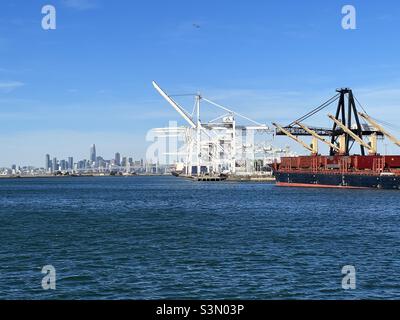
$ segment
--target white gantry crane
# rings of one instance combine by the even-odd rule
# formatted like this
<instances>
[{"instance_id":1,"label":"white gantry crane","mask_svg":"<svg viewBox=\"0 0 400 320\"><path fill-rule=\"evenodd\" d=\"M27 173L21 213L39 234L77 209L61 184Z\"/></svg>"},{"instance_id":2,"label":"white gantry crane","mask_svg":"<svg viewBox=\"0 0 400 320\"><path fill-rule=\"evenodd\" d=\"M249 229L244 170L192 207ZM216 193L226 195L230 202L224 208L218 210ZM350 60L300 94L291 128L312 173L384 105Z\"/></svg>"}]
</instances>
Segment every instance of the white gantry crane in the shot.
<instances>
[{"instance_id":1,"label":"white gantry crane","mask_svg":"<svg viewBox=\"0 0 400 320\"><path fill-rule=\"evenodd\" d=\"M153 81L153 86L157 91L178 113L189 125L186 129L186 161L185 166L187 175L193 174L193 163L196 167L196 175L200 175L203 168L207 168L208 174L217 174L226 173L235 174L237 167L237 155L242 155L245 148L248 153L249 147L246 140L248 136L252 136L256 132L272 134L273 131L266 125L257 122L245 116L212 101L198 94L193 95L195 98L195 107L192 115L188 112L174 100L172 96L168 95L157 83ZM201 102L205 102L223 111L223 114L210 121L206 122L201 122ZM237 125L236 118L241 118L251 123L251 126ZM243 131L241 135L236 133L239 130ZM256 148L254 141L251 147ZM240 137L241 141L238 141Z\"/></svg>"}]
</instances>

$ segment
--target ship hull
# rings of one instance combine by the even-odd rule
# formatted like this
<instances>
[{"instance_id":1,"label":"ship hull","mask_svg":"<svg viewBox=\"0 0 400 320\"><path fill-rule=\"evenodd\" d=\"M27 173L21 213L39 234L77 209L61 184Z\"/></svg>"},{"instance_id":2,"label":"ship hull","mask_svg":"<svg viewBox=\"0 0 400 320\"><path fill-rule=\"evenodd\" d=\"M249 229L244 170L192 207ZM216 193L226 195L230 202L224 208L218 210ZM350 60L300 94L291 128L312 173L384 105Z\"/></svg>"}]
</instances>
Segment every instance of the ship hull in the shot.
<instances>
[{"instance_id":1,"label":"ship hull","mask_svg":"<svg viewBox=\"0 0 400 320\"><path fill-rule=\"evenodd\" d=\"M400 176L382 175L345 174L310 173L284 172L275 172L276 181L278 186L299 187L310 187L333 188L365 189L381 189L400 190Z\"/></svg>"}]
</instances>

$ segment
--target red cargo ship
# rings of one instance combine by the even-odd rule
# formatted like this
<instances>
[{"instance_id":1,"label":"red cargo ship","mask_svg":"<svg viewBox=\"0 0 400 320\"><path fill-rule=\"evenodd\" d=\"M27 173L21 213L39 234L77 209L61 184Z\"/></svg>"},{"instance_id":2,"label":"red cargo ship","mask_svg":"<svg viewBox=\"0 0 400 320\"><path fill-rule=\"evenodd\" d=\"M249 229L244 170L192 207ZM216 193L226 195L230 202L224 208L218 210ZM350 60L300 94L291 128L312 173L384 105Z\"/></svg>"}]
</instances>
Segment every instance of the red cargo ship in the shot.
<instances>
[{"instance_id":1,"label":"red cargo ship","mask_svg":"<svg viewBox=\"0 0 400 320\"><path fill-rule=\"evenodd\" d=\"M273 123L277 128L276 135L285 135L299 143L311 152L311 156L282 157L280 161L272 164L278 186L340 188L359 188L400 189L400 155L381 155L377 153L377 137L386 137L400 147L400 141L388 132L375 120L366 113L357 112L354 95L349 88L337 90L338 94L317 108L285 127ZM305 126L302 122L333 103L339 101L335 116L328 115L334 123L332 129L317 128ZM328 145L330 149L330 155L324 156L318 154L318 141ZM311 136L313 140L310 146L301 140L299 136ZM360 145L360 154L350 154L353 145ZM360 117L369 124L361 125Z\"/></svg>"}]
</instances>

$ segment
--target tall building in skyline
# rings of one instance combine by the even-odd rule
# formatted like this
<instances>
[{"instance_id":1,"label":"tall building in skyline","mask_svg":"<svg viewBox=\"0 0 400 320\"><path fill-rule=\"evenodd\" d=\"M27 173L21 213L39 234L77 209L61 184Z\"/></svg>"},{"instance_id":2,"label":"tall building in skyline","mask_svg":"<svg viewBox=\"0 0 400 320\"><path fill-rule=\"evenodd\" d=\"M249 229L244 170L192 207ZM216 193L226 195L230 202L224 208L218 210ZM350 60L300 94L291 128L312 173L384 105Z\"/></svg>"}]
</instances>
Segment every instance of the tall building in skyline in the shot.
<instances>
[{"instance_id":1,"label":"tall building in skyline","mask_svg":"<svg viewBox=\"0 0 400 320\"><path fill-rule=\"evenodd\" d=\"M56 157L54 157L52 163L52 168L53 172L54 172L58 171L59 167L58 169L58 162Z\"/></svg>"},{"instance_id":2,"label":"tall building in skyline","mask_svg":"<svg viewBox=\"0 0 400 320\"><path fill-rule=\"evenodd\" d=\"M73 170L74 168L74 166L73 157L68 157L68 168L69 170Z\"/></svg>"},{"instance_id":3,"label":"tall building in skyline","mask_svg":"<svg viewBox=\"0 0 400 320\"><path fill-rule=\"evenodd\" d=\"M67 167L67 163L66 160L60 160L60 170L64 171L64 169L65 171Z\"/></svg>"},{"instance_id":4,"label":"tall building in skyline","mask_svg":"<svg viewBox=\"0 0 400 320\"><path fill-rule=\"evenodd\" d=\"M93 144L90 149L90 160L92 163L96 161L96 148L95 144Z\"/></svg>"},{"instance_id":5,"label":"tall building in skyline","mask_svg":"<svg viewBox=\"0 0 400 320\"><path fill-rule=\"evenodd\" d=\"M49 154L46 154L45 165L45 169L46 171L50 171L51 167L51 163L50 156Z\"/></svg>"},{"instance_id":6,"label":"tall building in skyline","mask_svg":"<svg viewBox=\"0 0 400 320\"><path fill-rule=\"evenodd\" d=\"M124 167L126 167L127 163L127 157L123 157L121 162L121 166Z\"/></svg>"},{"instance_id":7,"label":"tall building in skyline","mask_svg":"<svg viewBox=\"0 0 400 320\"><path fill-rule=\"evenodd\" d=\"M123 172L131 172L131 170L139 172L143 167L143 159L135 162L133 157L123 156L120 152L116 152L114 159L106 159L97 154L95 143L90 148L90 160L84 159L74 161L74 157L70 156L64 158L60 157L59 159L49 154L45 154L45 159L44 167L37 168L32 167L39 172L50 174L59 174L59 171L65 175L67 170L70 173L74 173L84 171L87 173L103 173L119 171Z\"/></svg>"},{"instance_id":8,"label":"tall building in skyline","mask_svg":"<svg viewBox=\"0 0 400 320\"><path fill-rule=\"evenodd\" d=\"M117 152L115 155L115 165L120 166L121 164L121 157L120 153Z\"/></svg>"}]
</instances>

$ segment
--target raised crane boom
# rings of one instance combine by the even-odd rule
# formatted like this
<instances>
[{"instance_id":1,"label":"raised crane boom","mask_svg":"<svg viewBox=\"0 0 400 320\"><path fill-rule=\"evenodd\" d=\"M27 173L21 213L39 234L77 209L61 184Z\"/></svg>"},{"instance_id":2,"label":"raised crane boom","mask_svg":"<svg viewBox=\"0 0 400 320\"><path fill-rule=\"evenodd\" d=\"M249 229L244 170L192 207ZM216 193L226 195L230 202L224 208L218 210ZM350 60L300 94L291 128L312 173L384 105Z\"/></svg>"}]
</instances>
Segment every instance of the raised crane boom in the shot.
<instances>
[{"instance_id":1,"label":"raised crane boom","mask_svg":"<svg viewBox=\"0 0 400 320\"><path fill-rule=\"evenodd\" d=\"M385 135L390 140L395 144L398 146L400 146L400 140L399 140L391 134L388 132L380 125L369 116L366 114L361 112L357 113L374 127Z\"/></svg>"},{"instance_id":2,"label":"raised crane boom","mask_svg":"<svg viewBox=\"0 0 400 320\"><path fill-rule=\"evenodd\" d=\"M314 131L309 128L305 125L297 121L294 123L298 125L308 133L316 138L322 142L326 144L332 148L337 151L340 151L340 148L326 140L321 136L319 135Z\"/></svg>"},{"instance_id":3,"label":"raised crane boom","mask_svg":"<svg viewBox=\"0 0 400 320\"><path fill-rule=\"evenodd\" d=\"M295 136L293 135L288 131L278 124L276 123L271 123L289 137L300 144L305 148L310 151L310 152L315 153L315 149L313 148L312 148L304 142Z\"/></svg>"},{"instance_id":4,"label":"raised crane boom","mask_svg":"<svg viewBox=\"0 0 400 320\"><path fill-rule=\"evenodd\" d=\"M163 91L155 81L152 82L152 83L154 87L165 100L182 116L189 124L192 128L196 128L197 127L193 120L189 117L182 107L179 106L168 94Z\"/></svg>"},{"instance_id":5,"label":"raised crane boom","mask_svg":"<svg viewBox=\"0 0 400 320\"><path fill-rule=\"evenodd\" d=\"M355 141L369 150L373 153L377 153L376 152L371 146L358 136L341 122L332 115L328 113L328 117L333 121L342 129L352 137Z\"/></svg>"}]
</instances>

